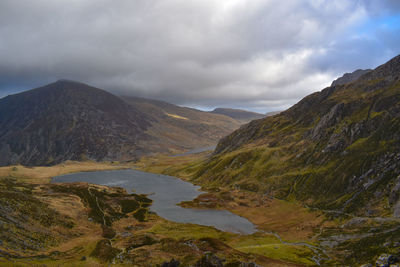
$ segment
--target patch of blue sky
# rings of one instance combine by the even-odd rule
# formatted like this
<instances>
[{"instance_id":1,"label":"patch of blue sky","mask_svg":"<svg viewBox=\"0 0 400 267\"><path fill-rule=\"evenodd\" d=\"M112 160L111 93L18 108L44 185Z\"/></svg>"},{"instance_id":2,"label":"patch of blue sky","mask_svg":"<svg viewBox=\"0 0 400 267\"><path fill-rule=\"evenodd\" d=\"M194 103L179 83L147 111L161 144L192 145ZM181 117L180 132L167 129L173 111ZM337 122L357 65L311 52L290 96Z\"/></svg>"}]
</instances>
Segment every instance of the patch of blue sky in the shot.
<instances>
[{"instance_id":1,"label":"patch of blue sky","mask_svg":"<svg viewBox=\"0 0 400 267\"><path fill-rule=\"evenodd\" d=\"M379 30L394 31L396 31L400 29L400 14L396 14L396 15L385 16L379 17L372 17L367 20L356 28L355 31L358 35L370 35Z\"/></svg>"}]
</instances>

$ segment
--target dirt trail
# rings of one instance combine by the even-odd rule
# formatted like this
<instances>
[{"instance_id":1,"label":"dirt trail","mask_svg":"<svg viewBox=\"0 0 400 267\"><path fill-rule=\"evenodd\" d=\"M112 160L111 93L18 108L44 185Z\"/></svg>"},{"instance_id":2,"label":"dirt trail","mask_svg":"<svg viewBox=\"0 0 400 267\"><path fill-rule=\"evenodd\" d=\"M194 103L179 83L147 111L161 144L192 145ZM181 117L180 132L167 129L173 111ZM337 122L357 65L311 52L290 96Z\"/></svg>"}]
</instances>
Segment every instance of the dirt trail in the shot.
<instances>
[{"instance_id":1,"label":"dirt trail","mask_svg":"<svg viewBox=\"0 0 400 267\"><path fill-rule=\"evenodd\" d=\"M88 190L89 194L94 198L95 198L96 202L96 204L98 208L101 212L102 213L103 225L106 226L105 214L103 210L101 208L99 204L97 196L93 195L91 191L90 192L91 187L89 185Z\"/></svg>"}]
</instances>

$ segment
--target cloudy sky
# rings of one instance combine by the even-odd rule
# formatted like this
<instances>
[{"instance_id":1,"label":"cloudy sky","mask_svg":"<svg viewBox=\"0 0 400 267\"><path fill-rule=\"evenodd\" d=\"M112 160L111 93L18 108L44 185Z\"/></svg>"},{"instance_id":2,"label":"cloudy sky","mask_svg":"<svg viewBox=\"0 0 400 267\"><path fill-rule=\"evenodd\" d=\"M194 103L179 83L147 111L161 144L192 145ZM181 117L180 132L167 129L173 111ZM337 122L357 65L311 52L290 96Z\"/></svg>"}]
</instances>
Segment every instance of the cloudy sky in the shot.
<instances>
[{"instance_id":1,"label":"cloudy sky","mask_svg":"<svg viewBox=\"0 0 400 267\"><path fill-rule=\"evenodd\" d=\"M311 92L318 91L329 85L334 78L358 68L373 68L400 53L400 1L394 0L177 0L0 0L0 97L39 86L64 78L85 82L118 94L134 95L165 100L177 104L209 109L217 106L246 108L262 112L287 108Z\"/></svg>"}]
</instances>

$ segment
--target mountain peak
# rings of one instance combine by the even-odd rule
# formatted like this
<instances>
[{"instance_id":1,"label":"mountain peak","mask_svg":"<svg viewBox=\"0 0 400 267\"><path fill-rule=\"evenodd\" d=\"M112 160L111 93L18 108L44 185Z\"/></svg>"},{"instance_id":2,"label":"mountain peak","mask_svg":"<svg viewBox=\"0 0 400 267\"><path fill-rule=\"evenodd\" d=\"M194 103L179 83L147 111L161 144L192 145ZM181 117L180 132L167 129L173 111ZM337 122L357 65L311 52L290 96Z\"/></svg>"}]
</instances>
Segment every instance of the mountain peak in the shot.
<instances>
[{"instance_id":1,"label":"mountain peak","mask_svg":"<svg viewBox=\"0 0 400 267\"><path fill-rule=\"evenodd\" d=\"M42 165L59 163L65 160L79 160L83 158L88 158L96 160L122 159L132 159L143 152L138 142L147 138L145 131L150 124L149 120L146 115L127 104L120 98L100 89L74 81L59 80L48 85L17 94L0 100L0 152L0 165L20 164L31 165Z\"/></svg>"},{"instance_id":2,"label":"mountain peak","mask_svg":"<svg viewBox=\"0 0 400 267\"><path fill-rule=\"evenodd\" d=\"M373 79L385 77L386 79L390 79L399 78L400 76L400 55L398 55L390 60L384 64L378 67L369 75L368 76L369 79Z\"/></svg>"},{"instance_id":3,"label":"mountain peak","mask_svg":"<svg viewBox=\"0 0 400 267\"><path fill-rule=\"evenodd\" d=\"M77 81L68 79L60 79L55 82L56 83L60 83L69 84L73 84L88 85L82 82Z\"/></svg>"}]
</instances>

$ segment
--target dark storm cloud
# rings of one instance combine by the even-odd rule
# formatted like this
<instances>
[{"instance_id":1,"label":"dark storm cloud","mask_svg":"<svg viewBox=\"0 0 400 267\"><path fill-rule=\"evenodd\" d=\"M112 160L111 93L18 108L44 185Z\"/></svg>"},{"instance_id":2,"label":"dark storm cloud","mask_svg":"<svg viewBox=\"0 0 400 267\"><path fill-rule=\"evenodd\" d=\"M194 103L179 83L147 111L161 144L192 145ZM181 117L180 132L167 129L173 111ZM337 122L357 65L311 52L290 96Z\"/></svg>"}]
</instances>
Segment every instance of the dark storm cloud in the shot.
<instances>
[{"instance_id":1,"label":"dark storm cloud","mask_svg":"<svg viewBox=\"0 0 400 267\"><path fill-rule=\"evenodd\" d=\"M261 111L286 108L306 95L327 86L336 77L344 72L364 67L373 67L399 53L399 28L385 28L385 16L395 16L400 10L398 1L301 0L295 1L261 0L207 0L195 1L173 0L123 0L119 1L101 0L76 0L64 1L42 0L29 1L15 0L0 1L0 97L12 92L45 84L60 78L66 78L85 82L116 93L135 95L167 100L174 103L202 107L227 106L246 107Z\"/></svg>"}]
</instances>

